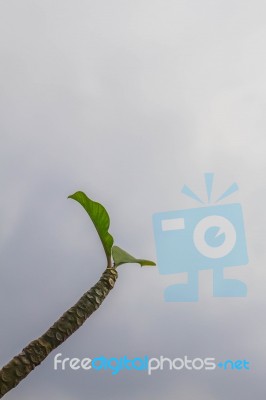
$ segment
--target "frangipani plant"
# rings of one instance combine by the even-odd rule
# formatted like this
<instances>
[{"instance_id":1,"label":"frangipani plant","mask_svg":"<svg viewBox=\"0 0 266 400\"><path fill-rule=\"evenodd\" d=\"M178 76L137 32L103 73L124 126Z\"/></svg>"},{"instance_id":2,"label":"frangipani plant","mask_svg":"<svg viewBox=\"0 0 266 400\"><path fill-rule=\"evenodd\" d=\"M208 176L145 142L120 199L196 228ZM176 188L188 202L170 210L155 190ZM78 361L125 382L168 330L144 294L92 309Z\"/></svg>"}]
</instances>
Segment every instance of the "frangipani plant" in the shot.
<instances>
[{"instance_id":1,"label":"frangipani plant","mask_svg":"<svg viewBox=\"0 0 266 400\"><path fill-rule=\"evenodd\" d=\"M110 220L109 216L105 208L99 203L94 201L87 197L85 193L79 191L69 197L81 204L88 214L92 221L97 231L103 246L106 256L107 262L107 266L98 282L84 294L82 296L75 305L68 310L41 336L37 339L29 343L25 348L0 370L0 398L16 386L37 366L55 349L70 337L101 304L113 287L118 276L117 267L126 263L138 263L142 266L155 266L154 262L147 260L135 258L117 246L113 246L114 240L109 232Z\"/></svg>"}]
</instances>

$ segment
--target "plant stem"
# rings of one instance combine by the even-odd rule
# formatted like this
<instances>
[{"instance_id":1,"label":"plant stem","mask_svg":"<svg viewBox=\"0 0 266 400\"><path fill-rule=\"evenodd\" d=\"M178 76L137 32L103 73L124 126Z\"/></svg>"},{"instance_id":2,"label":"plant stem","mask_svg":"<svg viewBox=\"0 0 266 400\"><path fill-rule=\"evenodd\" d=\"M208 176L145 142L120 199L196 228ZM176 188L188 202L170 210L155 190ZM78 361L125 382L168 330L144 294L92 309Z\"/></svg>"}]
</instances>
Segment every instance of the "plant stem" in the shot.
<instances>
[{"instance_id":1,"label":"plant stem","mask_svg":"<svg viewBox=\"0 0 266 400\"><path fill-rule=\"evenodd\" d=\"M117 270L113 267L107 267L98 282L82 296L76 304L68 310L41 336L37 339L33 341L0 370L0 399L8 392L17 385L56 348L60 345L77 330L94 311L96 311L115 284L118 275Z\"/></svg>"}]
</instances>

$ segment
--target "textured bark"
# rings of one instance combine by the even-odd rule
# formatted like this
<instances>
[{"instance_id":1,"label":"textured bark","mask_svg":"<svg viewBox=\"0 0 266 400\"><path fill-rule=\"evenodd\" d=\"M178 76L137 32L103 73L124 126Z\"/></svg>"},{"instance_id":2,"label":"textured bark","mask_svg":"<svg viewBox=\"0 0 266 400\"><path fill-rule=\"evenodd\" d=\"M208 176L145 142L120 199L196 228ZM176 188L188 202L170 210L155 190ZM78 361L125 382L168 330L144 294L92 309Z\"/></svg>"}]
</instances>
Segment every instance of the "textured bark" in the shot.
<instances>
[{"instance_id":1,"label":"textured bark","mask_svg":"<svg viewBox=\"0 0 266 400\"><path fill-rule=\"evenodd\" d=\"M102 275L99 281L79 299L79 301L59 318L49 330L36 340L33 341L0 370L0 399L9 391L16 386L55 349L76 331L85 321L101 304L114 285L117 278L117 271L113 268L107 268Z\"/></svg>"}]
</instances>

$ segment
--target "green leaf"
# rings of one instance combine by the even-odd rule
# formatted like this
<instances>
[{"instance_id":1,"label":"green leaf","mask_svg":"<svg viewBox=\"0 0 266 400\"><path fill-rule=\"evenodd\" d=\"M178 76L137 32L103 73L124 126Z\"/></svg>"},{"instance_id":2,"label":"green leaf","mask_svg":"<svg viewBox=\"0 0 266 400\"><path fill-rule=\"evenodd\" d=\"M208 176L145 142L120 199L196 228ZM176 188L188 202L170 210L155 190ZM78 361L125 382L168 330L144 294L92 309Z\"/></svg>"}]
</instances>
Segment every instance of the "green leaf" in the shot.
<instances>
[{"instance_id":1,"label":"green leaf","mask_svg":"<svg viewBox=\"0 0 266 400\"><path fill-rule=\"evenodd\" d=\"M116 267L122 264L129 263L137 263L141 265L142 266L153 266L157 265L153 262L148 260L141 259L137 259L117 246L113 246L112 250L112 254L114 261Z\"/></svg>"},{"instance_id":2,"label":"green leaf","mask_svg":"<svg viewBox=\"0 0 266 400\"><path fill-rule=\"evenodd\" d=\"M105 208L99 203L94 201L87 197L85 193L79 191L67 197L73 199L81 204L86 211L90 217L97 231L103 245L107 260L109 260L111 256L111 252L112 246L114 241L113 238L108 231L110 224L110 219L108 214Z\"/></svg>"}]
</instances>

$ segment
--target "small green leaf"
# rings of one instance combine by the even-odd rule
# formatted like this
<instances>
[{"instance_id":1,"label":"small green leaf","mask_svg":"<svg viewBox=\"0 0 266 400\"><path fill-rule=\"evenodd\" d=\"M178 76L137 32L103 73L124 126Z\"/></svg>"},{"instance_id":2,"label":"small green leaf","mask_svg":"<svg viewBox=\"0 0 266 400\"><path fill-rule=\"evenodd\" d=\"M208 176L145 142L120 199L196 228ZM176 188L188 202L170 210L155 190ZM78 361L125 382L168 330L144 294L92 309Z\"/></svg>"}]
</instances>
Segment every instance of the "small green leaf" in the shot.
<instances>
[{"instance_id":1,"label":"small green leaf","mask_svg":"<svg viewBox=\"0 0 266 400\"><path fill-rule=\"evenodd\" d=\"M137 259L117 246L113 246L112 250L112 254L114 261L116 267L122 264L129 263L137 263L141 265L142 266L153 266L157 265L153 262L148 260L141 259Z\"/></svg>"},{"instance_id":2,"label":"small green leaf","mask_svg":"<svg viewBox=\"0 0 266 400\"><path fill-rule=\"evenodd\" d=\"M67 197L73 199L81 204L86 211L90 217L97 231L103 245L106 254L107 260L111 257L111 252L112 246L114 241L113 238L108 231L110 224L110 219L108 214L105 208L99 203L92 200L87 197L85 193L79 191Z\"/></svg>"}]
</instances>

